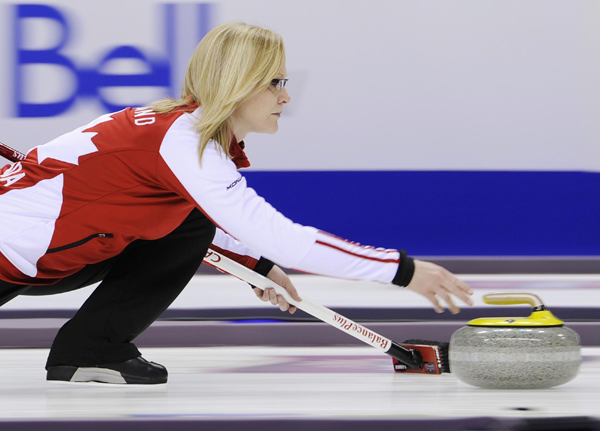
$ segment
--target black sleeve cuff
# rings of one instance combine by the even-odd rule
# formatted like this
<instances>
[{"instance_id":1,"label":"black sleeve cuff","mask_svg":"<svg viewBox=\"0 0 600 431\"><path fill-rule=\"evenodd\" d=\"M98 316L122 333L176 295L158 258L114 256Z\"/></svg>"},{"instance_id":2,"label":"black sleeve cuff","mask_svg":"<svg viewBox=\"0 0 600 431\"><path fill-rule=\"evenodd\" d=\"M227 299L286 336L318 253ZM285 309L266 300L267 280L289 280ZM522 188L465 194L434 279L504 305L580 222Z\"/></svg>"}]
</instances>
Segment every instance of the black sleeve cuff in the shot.
<instances>
[{"instance_id":1,"label":"black sleeve cuff","mask_svg":"<svg viewBox=\"0 0 600 431\"><path fill-rule=\"evenodd\" d=\"M413 277L415 268L414 263L414 259L406 255L406 250L400 250L400 261L398 269L392 283L399 286L405 287L409 284Z\"/></svg>"},{"instance_id":2,"label":"black sleeve cuff","mask_svg":"<svg viewBox=\"0 0 600 431\"><path fill-rule=\"evenodd\" d=\"M271 261L263 257L261 257L258 262L254 268L254 271L266 277L275 264Z\"/></svg>"}]
</instances>

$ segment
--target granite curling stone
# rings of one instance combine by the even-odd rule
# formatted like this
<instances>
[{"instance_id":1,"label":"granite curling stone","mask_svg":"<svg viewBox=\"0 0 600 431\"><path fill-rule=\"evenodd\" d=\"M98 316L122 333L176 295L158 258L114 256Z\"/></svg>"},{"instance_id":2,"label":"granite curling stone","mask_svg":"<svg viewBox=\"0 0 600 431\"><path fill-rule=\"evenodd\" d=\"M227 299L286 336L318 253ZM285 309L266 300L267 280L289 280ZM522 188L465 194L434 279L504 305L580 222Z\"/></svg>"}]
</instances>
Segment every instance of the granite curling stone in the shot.
<instances>
[{"instance_id":1,"label":"granite curling stone","mask_svg":"<svg viewBox=\"0 0 600 431\"><path fill-rule=\"evenodd\" d=\"M533 309L530 317L498 318L483 318L470 321L467 326L456 331L451 338L449 352L450 368L459 380L471 385L488 389L540 389L553 387L567 383L577 375L581 362L580 341L577 333L563 325L563 321L555 318L536 295L524 293L514 294L492 294L484 296L484 300L487 304L502 305L529 304Z\"/></svg>"}]
</instances>

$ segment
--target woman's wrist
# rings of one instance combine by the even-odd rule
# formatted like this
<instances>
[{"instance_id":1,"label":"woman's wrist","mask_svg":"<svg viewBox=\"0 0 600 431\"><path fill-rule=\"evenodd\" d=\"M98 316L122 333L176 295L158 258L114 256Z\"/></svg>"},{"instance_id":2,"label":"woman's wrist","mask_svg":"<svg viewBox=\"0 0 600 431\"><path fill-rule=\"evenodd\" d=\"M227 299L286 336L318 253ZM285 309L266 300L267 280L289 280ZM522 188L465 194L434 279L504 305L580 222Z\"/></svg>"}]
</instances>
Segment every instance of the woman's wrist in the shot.
<instances>
[{"instance_id":1,"label":"woman's wrist","mask_svg":"<svg viewBox=\"0 0 600 431\"><path fill-rule=\"evenodd\" d=\"M263 257L261 257L256 265L253 270L258 273L266 277L275 264L271 261Z\"/></svg>"},{"instance_id":2,"label":"woman's wrist","mask_svg":"<svg viewBox=\"0 0 600 431\"><path fill-rule=\"evenodd\" d=\"M406 287L411 281L413 277L415 269L414 259L406 255L406 250L400 250L400 260L398 269L392 283L399 286Z\"/></svg>"}]
</instances>

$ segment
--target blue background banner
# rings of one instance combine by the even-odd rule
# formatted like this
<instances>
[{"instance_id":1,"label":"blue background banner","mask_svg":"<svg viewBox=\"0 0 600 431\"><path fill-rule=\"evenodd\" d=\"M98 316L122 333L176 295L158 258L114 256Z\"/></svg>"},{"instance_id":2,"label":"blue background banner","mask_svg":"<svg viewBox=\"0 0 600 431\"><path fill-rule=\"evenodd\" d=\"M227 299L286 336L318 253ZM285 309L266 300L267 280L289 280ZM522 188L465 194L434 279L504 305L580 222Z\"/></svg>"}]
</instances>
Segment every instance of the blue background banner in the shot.
<instances>
[{"instance_id":1,"label":"blue background banner","mask_svg":"<svg viewBox=\"0 0 600 431\"><path fill-rule=\"evenodd\" d=\"M431 256L594 256L600 255L600 174L580 172L372 171L253 172L244 172L250 186L275 207L296 222L312 226L363 244L393 248L406 248L410 255Z\"/></svg>"}]
</instances>

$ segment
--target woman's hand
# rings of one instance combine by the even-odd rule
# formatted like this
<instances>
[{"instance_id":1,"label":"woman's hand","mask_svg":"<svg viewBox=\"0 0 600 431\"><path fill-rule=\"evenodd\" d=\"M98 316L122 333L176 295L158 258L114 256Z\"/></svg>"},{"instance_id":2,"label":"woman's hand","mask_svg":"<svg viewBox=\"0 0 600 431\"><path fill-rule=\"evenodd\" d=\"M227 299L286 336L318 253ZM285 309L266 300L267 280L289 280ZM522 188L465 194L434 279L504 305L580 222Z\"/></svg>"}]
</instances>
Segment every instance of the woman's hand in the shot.
<instances>
[{"instance_id":1,"label":"woman's hand","mask_svg":"<svg viewBox=\"0 0 600 431\"><path fill-rule=\"evenodd\" d=\"M414 260L415 268L413 277L407 288L424 296L432 303L436 312L441 313L445 310L440 304L439 299L443 300L448 306L449 310L454 314L458 313L460 310L454 303L452 297L455 296L470 306L472 306L473 302L470 297L474 291L466 284L457 278L451 273L445 269L435 264L423 261Z\"/></svg>"},{"instance_id":2,"label":"woman's hand","mask_svg":"<svg viewBox=\"0 0 600 431\"><path fill-rule=\"evenodd\" d=\"M263 301L270 302L274 305L278 305L281 311L289 311L290 314L294 314L296 310L296 307L291 305L284 299L282 295L277 295L274 288L268 288L263 291L263 290L256 287L252 287L257 297ZM267 275L268 278L286 289L293 299L299 302L302 301L296 289L290 279L285 272L275 265Z\"/></svg>"}]
</instances>

